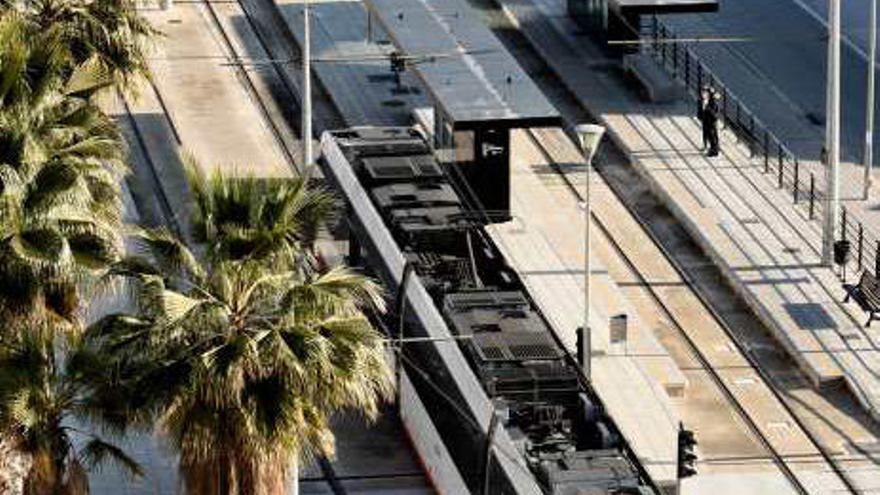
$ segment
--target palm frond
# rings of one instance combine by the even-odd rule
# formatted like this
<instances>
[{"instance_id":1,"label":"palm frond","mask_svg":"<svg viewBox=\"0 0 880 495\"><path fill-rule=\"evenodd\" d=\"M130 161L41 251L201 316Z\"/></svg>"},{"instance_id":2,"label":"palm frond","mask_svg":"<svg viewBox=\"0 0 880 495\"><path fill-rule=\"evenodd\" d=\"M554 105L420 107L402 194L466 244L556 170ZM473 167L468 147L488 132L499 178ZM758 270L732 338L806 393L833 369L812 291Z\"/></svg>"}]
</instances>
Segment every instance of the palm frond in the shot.
<instances>
[{"instance_id":1,"label":"palm frond","mask_svg":"<svg viewBox=\"0 0 880 495\"><path fill-rule=\"evenodd\" d=\"M165 227L158 228L142 228L132 237L138 247L151 256L162 273L172 276L188 278L192 277L197 280L203 279L205 275L202 266L186 245Z\"/></svg>"},{"instance_id":2,"label":"palm frond","mask_svg":"<svg viewBox=\"0 0 880 495\"><path fill-rule=\"evenodd\" d=\"M110 443L93 436L80 450L79 455L84 461L89 470L108 462L112 462L121 468L132 477L139 477L143 476L143 469L134 459L129 456L120 448Z\"/></svg>"}]
</instances>

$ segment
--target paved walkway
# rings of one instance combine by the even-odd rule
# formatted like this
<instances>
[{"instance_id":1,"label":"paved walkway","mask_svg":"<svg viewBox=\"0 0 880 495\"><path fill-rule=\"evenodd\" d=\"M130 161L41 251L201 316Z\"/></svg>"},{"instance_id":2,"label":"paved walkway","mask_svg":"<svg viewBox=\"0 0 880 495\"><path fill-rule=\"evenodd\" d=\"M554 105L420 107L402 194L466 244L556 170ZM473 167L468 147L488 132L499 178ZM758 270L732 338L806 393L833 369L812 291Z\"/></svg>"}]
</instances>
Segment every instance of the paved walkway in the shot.
<instances>
[{"instance_id":1,"label":"paved walkway","mask_svg":"<svg viewBox=\"0 0 880 495\"><path fill-rule=\"evenodd\" d=\"M593 358L592 374L593 386L656 483L674 485L676 435L679 417L669 398L686 394L687 379L653 332L643 321L610 275L598 253L591 257L591 318ZM584 248L582 235L584 214L579 202L555 175L537 149L529 145L524 131L515 131L512 141L511 197L513 221L489 226L487 230L521 278L536 302L571 352L576 353L575 328L583 325L584 305ZM629 318L626 338L612 343L609 328L609 317L625 313Z\"/></svg>"},{"instance_id":2,"label":"paved walkway","mask_svg":"<svg viewBox=\"0 0 880 495\"><path fill-rule=\"evenodd\" d=\"M675 322L685 328L721 379L810 493L832 493L846 490L795 421L730 340L724 330L599 175L593 173L591 185L595 215L620 248L629 256L645 280L637 279L594 221L593 258L593 292L601 318L593 324L602 339L607 339L607 314L626 313L630 318L630 330L626 344L609 345L604 354L594 357L594 377L597 390L608 399L617 422L640 421L640 435L631 441L637 445L646 436L662 437L666 422L680 419L697 434L699 445L698 477L688 480L682 493L713 493L728 487L731 474L736 473L744 484L738 493L788 493L793 489L711 379L674 327ZM493 236L506 248L513 263L547 267L562 265L563 270L519 270L530 288L539 304L550 316L569 315L576 320L562 330L576 325L582 299L569 295L580 291L583 257L581 237L571 233L583 216L576 199L558 173L548 168L547 158L522 131L514 132L512 189L515 221L493 227ZM579 190L583 188L584 170L576 165L582 160L573 142L560 129L541 129L534 133L548 154L560 167L568 182ZM652 409L631 406L633 399L615 388L636 388L635 382L648 378L669 388L671 381L684 380L687 385L682 394L655 394ZM529 250L517 246L542 245L542 240L552 247L542 256L529 256ZM576 288L552 293L555 287L563 288L565 275ZM648 287L665 307L661 308L649 294ZM843 449L832 449L835 455L844 455ZM565 305L580 306L565 312Z\"/></svg>"},{"instance_id":3,"label":"paved walkway","mask_svg":"<svg viewBox=\"0 0 880 495\"><path fill-rule=\"evenodd\" d=\"M292 170L267 124L233 66L226 65L230 55L205 5L199 2L177 4L168 12L150 8L141 10L145 16L165 33L151 57L150 66L155 78L155 86L145 85L138 99L109 98L105 105L116 117L128 142L132 175L125 190L126 220L157 224L166 220L159 198L160 188L170 204L176 221L185 227L190 209L188 189L182 168L185 154L191 154L206 171L219 169L228 174L253 174L259 177L283 177L291 175ZM367 426L360 419L336 420L334 425L338 430L338 460L333 462L337 476L348 477L342 484L351 491L375 493L432 493L430 486L400 427L399 418L393 414L380 418L375 425ZM141 481L131 482L115 469L106 469L91 477L92 493L99 495L173 494L178 492L176 460L164 448L158 435L133 434L126 437L124 447L144 468L146 475ZM214 3L213 7L238 53L254 58L266 58L237 3ZM315 466L303 467L302 493L332 493L325 474ZM330 240L320 246L329 250L328 259L340 259ZM125 103L133 114L130 118L125 111Z\"/></svg>"},{"instance_id":4,"label":"paved walkway","mask_svg":"<svg viewBox=\"0 0 880 495\"><path fill-rule=\"evenodd\" d=\"M568 87L608 128L612 138L631 158L633 163L649 180L655 191L720 267L729 280L816 385L844 382L864 408L876 418L880 418L880 328L863 329L864 316L855 305L843 305L841 284L830 269L819 266L819 225L806 219L804 212L792 206L789 196L775 189L773 182L761 173L762 165L749 158L747 150L737 144L729 133L723 133L723 156L709 160L698 150L700 134L690 101L667 105L644 104L625 88L618 76L609 72L589 69L608 66L592 45L572 34L577 31L564 14L562 0L501 0L504 7Z\"/></svg>"},{"instance_id":5,"label":"paved walkway","mask_svg":"<svg viewBox=\"0 0 880 495\"><path fill-rule=\"evenodd\" d=\"M170 12L158 11L148 12L147 17L166 34L165 41L160 43L150 62L157 91L145 88L146 103L154 103L159 94L168 118L181 142L181 147L189 153L206 169L222 168L226 173L253 174L260 177L290 176L291 169L251 95L239 79L234 66L228 65L232 55L223 42L220 33L203 3L177 3ZM267 58L266 54L259 50L255 37L237 4L218 3L213 6L237 53L256 58ZM136 101L134 110L144 112Z\"/></svg>"},{"instance_id":6,"label":"paved walkway","mask_svg":"<svg viewBox=\"0 0 880 495\"><path fill-rule=\"evenodd\" d=\"M880 417L880 357L878 328L863 329L860 324L864 319L858 308L838 303L842 290L833 272L819 265L818 224L809 221L761 172L761 166L725 132L722 157L710 160L699 151L700 132L689 102L661 106L641 103L610 75L584 70L583 60L597 55L569 35L560 0L505 0L504 4L518 18L537 47L570 88L609 128L612 138L632 157L634 164L650 179L656 191L715 259L732 282L818 386L845 379L864 406Z\"/></svg>"},{"instance_id":7,"label":"paved walkway","mask_svg":"<svg viewBox=\"0 0 880 495\"><path fill-rule=\"evenodd\" d=\"M743 0L725 4L717 13L665 16L663 22L682 37L753 37L756 41L744 43L700 43L692 46L692 50L745 105L763 121L800 160L801 194L808 188L810 171L815 175L817 187L824 189L824 168L817 160L824 143L825 87L827 44L821 35L825 33L824 27L796 2L785 0L770 3L759 0ZM862 222L871 241L864 245L871 261L878 255L876 242L880 240L880 173L875 168L870 200L863 202L864 169L861 164L864 150L865 128L866 60L847 44L842 47L841 110L841 197L849 215L849 239L855 241L857 233L855 219ZM843 10L867 12L868 6L860 7L851 5ZM875 157L880 144L880 133L875 133ZM778 18L787 20L781 27ZM782 37L779 41L770 41L776 36Z\"/></svg>"}]
</instances>

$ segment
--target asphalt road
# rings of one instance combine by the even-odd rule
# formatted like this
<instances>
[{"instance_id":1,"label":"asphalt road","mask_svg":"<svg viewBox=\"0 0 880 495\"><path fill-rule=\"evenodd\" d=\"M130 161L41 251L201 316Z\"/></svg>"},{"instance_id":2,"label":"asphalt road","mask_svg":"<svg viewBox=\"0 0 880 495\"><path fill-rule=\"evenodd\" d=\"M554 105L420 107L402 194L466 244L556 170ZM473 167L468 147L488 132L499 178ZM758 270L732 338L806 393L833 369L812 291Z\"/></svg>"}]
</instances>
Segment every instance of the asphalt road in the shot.
<instances>
[{"instance_id":1,"label":"asphalt road","mask_svg":"<svg viewBox=\"0 0 880 495\"><path fill-rule=\"evenodd\" d=\"M826 0L723 0L717 13L666 16L663 21L676 32L687 36L752 37L750 42L704 43L694 45L695 51L720 78L761 120L802 158L817 159L823 141L825 114L826 40ZM848 0L843 2L842 24L845 37L841 52L842 148L844 160L861 161L865 129L864 112L867 71L867 20L870 0ZM880 143L875 134L875 151Z\"/></svg>"}]
</instances>

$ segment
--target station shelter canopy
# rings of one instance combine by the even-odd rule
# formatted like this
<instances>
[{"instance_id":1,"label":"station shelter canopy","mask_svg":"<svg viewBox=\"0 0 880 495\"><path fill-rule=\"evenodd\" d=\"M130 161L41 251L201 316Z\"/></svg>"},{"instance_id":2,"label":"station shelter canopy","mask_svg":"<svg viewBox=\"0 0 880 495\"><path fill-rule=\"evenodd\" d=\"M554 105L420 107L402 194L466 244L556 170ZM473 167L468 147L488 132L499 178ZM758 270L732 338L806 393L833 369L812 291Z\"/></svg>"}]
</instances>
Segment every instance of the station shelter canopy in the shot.
<instances>
[{"instance_id":1,"label":"station shelter canopy","mask_svg":"<svg viewBox=\"0 0 880 495\"><path fill-rule=\"evenodd\" d=\"M425 86L437 111L456 129L478 128L488 125L517 128L561 125L560 115L501 43L481 21L478 14L463 0L364 0L369 12L382 26L395 46L404 56L426 58L426 62L414 64L411 68Z\"/></svg>"}]
</instances>

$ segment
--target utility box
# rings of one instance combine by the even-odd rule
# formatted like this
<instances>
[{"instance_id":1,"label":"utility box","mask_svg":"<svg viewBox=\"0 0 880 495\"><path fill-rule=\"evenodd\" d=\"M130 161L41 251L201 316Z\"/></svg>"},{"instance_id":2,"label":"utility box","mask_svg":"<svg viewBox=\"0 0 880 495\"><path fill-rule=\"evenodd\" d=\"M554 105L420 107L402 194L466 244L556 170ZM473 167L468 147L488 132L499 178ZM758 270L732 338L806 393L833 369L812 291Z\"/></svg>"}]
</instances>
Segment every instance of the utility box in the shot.
<instances>
[{"instance_id":1,"label":"utility box","mask_svg":"<svg viewBox=\"0 0 880 495\"><path fill-rule=\"evenodd\" d=\"M610 318L609 329L609 335L610 343L614 344L621 343L625 343L627 340L627 334L628 318L626 314L618 314Z\"/></svg>"}]
</instances>

